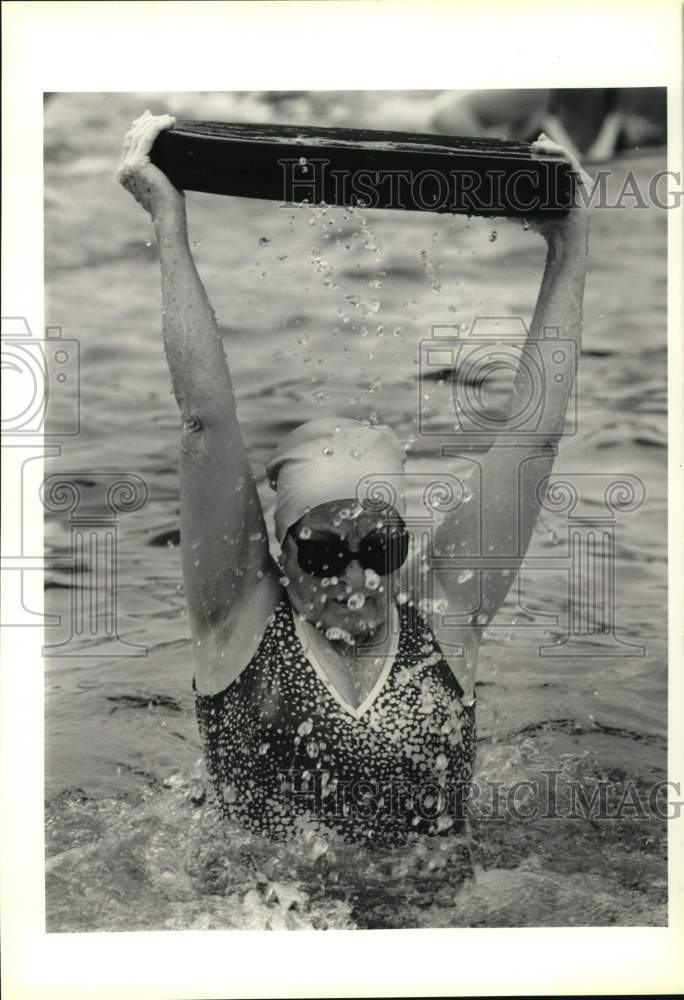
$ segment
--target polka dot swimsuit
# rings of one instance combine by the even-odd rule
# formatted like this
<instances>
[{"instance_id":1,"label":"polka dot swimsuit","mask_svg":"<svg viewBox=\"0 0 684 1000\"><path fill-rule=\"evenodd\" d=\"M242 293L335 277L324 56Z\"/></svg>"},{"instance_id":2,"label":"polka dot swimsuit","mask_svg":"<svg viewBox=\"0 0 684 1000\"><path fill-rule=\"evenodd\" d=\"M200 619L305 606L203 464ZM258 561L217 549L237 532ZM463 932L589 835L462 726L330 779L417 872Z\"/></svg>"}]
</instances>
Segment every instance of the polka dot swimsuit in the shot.
<instances>
[{"instance_id":1,"label":"polka dot swimsuit","mask_svg":"<svg viewBox=\"0 0 684 1000\"><path fill-rule=\"evenodd\" d=\"M197 714L211 778L224 814L250 829L273 839L284 839L302 827L331 829L349 842L364 842L379 846L403 843L410 833L454 832L462 823L462 802L470 781L475 742L474 704L464 704L463 692L424 621L411 603L399 608L400 631L397 651L377 695L356 711L344 707L306 657L295 627L291 605L283 600L271 618L255 656L239 676L222 693L206 696L196 693Z\"/></svg>"}]
</instances>

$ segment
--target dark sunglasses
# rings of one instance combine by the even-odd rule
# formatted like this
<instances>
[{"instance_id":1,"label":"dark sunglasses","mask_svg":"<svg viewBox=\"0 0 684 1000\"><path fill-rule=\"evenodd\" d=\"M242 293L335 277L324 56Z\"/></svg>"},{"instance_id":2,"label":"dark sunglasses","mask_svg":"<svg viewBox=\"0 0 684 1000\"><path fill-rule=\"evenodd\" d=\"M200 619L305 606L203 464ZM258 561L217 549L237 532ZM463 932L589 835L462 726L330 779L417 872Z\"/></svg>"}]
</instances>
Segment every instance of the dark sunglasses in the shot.
<instances>
[{"instance_id":1,"label":"dark sunglasses","mask_svg":"<svg viewBox=\"0 0 684 1000\"><path fill-rule=\"evenodd\" d=\"M289 533L297 546L298 565L305 573L321 578L340 575L353 560L357 560L363 569L372 570L380 576L387 576L402 566L408 556L410 537L403 522L399 526L395 523L382 529L375 529L362 538L357 551L352 551L343 540L332 534L324 538L302 538L298 528L290 529Z\"/></svg>"}]
</instances>

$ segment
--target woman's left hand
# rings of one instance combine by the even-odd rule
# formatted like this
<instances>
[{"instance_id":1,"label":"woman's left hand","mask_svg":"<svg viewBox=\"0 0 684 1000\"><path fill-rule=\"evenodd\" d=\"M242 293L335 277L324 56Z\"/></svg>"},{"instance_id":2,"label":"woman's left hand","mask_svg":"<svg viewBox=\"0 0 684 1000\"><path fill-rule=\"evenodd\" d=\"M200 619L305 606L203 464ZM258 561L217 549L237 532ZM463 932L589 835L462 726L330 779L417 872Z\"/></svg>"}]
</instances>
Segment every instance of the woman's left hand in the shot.
<instances>
[{"instance_id":1,"label":"woman's left hand","mask_svg":"<svg viewBox=\"0 0 684 1000\"><path fill-rule=\"evenodd\" d=\"M552 141L545 133L541 133L536 141L531 143L531 148L534 153L546 156L557 156L569 161L575 183L575 194L571 208L564 216L546 219L542 216L537 216L534 220L530 220L530 228L542 235L549 245L554 244L581 241L586 241L589 230L591 214L590 203L592 178L584 171L576 157L572 155L561 145Z\"/></svg>"}]
</instances>

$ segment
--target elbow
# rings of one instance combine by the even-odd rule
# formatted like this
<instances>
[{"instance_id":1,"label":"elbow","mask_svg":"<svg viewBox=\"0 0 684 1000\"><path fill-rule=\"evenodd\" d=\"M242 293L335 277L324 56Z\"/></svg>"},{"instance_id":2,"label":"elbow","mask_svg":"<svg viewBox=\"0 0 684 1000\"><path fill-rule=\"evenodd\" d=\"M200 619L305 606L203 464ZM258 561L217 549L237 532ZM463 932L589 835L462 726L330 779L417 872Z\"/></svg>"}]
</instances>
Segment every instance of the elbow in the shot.
<instances>
[{"instance_id":1,"label":"elbow","mask_svg":"<svg viewBox=\"0 0 684 1000\"><path fill-rule=\"evenodd\" d=\"M182 417L182 433L184 437L189 436L191 437L199 433L205 429L205 422L197 413L184 413Z\"/></svg>"},{"instance_id":2,"label":"elbow","mask_svg":"<svg viewBox=\"0 0 684 1000\"><path fill-rule=\"evenodd\" d=\"M214 448L219 439L223 448L231 449L233 437L238 429L237 420L222 407L216 408L209 406L198 410L194 408L182 410L181 447L186 450L208 449L210 440L214 442Z\"/></svg>"},{"instance_id":3,"label":"elbow","mask_svg":"<svg viewBox=\"0 0 684 1000\"><path fill-rule=\"evenodd\" d=\"M206 425L204 420L196 414L184 414L182 421L181 439L180 448L182 454L188 457L200 455L206 453Z\"/></svg>"}]
</instances>

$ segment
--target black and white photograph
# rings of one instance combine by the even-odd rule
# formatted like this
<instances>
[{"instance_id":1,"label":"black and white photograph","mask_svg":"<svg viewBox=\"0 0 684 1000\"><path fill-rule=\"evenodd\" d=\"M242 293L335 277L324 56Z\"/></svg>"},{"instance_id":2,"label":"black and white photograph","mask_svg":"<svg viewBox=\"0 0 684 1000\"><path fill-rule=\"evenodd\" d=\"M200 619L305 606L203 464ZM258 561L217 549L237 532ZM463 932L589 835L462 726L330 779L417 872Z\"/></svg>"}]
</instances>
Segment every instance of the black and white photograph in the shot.
<instances>
[{"instance_id":1,"label":"black and white photograph","mask_svg":"<svg viewBox=\"0 0 684 1000\"><path fill-rule=\"evenodd\" d=\"M681 225L682 176L672 169L672 86L587 75L586 86L504 84L388 87L287 86L213 87L129 87L122 67L122 88L42 88L44 322L3 308L3 382L13 404L2 409L3 461L23 499L4 511L3 582L6 624L39 636L43 782L44 932L48 938L116 938L136 932L227 932L239 951L242 932L339 931L389 931L671 928L674 900L667 880L683 799L672 766L668 633L681 614L669 600L668 522L680 518L668 497L668 411L680 390L668 381L669 226ZM24 497L40 511L43 541L26 527Z\"/></svg>"}]
</instances>

